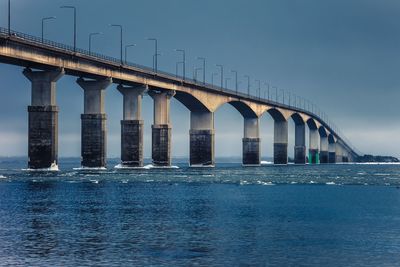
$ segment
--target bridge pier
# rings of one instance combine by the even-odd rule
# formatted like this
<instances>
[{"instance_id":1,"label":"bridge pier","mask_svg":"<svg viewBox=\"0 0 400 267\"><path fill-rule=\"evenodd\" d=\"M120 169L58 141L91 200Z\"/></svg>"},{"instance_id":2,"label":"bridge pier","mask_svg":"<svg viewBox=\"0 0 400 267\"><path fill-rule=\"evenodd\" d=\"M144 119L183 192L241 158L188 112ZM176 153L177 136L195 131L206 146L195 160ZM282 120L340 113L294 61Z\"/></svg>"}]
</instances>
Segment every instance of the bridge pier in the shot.
<instances>
[{"instance_id":1,"label":"bridge pier","mask_svg":"<svg viewBox=\"0 0 400 267\"><path fill-rule=\"evenodd\" d=\"M329 163L336 163L336 144L334 143L329 143L328 148L329 149L328 160Z\"/></svg>"},{"instance_id":2,"label":"bridge pier","mask_svg":"<svg viewBox=\"0 0 400 267\"><path fill-rule=\"evenodd\" d=\"M337 142L335 147L336 151L335 156L336 154L336 163L342 163L343 161L343 149L340 143L338 142Z\"/></svg>"},{"instance_id":3,"label":"bridge pier","mask_svg":"<svg viewBox=\"0 0 400 267\"><path fill-rule=\"evenodd\" d=\"M248 118L244 117L244 137L242 140L243 149L242 162L243 166L259 166L261 162L260 157L260 144L261 140L259 137L259 118Z\"/></svg>"},{"instance_id":4,"label":"bridge pier","mask_svg":"<svg viewBox=\"0 0 400 267\"><path fill-rule=\"evenodd\" d=\"M46 169L52 167L57 167L58 161L58 107L56 104L56 82L65 74L63 69L44 71L33 71L27 67L22 73L31 81L31 104L28 108L29 123L28 136L28 155L29 159L28 164L28 168L33 169Z\"/></svg>"},{"instance_id":5,"label":"bridge pier","mask_svg":"<svg viewBox=\"0 0 400 267\"><path fill-rule=\"evenodd\" d=\"M82 78L78 78L77 81L78 85L84 90L84 114L81 114L81 163L82 167L93 168L106 168L106 137L107 133L106 128L106 117L104 103L105 90L113 81L109 78L98 80L85 80Z\"/></svg>"},{"instance_id":6,"label":"bridge pier","mask_svg":"<svg viewBox=\"0 0 400 267\"><path fill-rule=\"evenodd\" d=\"M329 161L329 154L328 149L329 151L329 146L328 137L326 136L321 136L320 139L320 163L325 164L327 164Z\"/></svg>"},{"instance_id":7,"label":"bridge pier","mask_svg":"<svg viewBox=\"0 0 400 267\"><path fill-rule=\"evenodd\" d=\"M309 132L310 136L309 143L309 164L318 164L319 162L319 133L317 129L310 129Z\"/></svg>"},{"instance_id":8,"label":"bridge pier","mask_svg":"<svg viewBox=\"0 0 400 267\"><path fill-rule=\"evenodd\" d=\"M143 86L139 86L135 87L119 85L117 89L123 96L123 120L121 120L121 163L123 167L143 167L143 128L144 122L141 116L141 110L143 94L147 91L147 87Z\"/></svg>"},{"instance_id":9,"label":"bridge pier","mask_svg":"<svg viewBox=\"0 0 400 267\"><path fill-rule=\"evenodd\" d=\"M175 91L170 90L166 91L153 91L153 90L148 92L152 98L154 102L154 122L152 126L152 158L154 166L166 167L171 166L171 130L172 130L170 122L170 99L175 95Z\"/></svg>"},{"instance_id":10,"label":"bridge pier","mask_svg":"<svg viewBox=\"0 0 400 267\"><path fill-rule=\"evenodd\" d=\"M303 123L296 123L295 126L295 138L294 157L294 163L297 164L305 164L306 162L306 156L305 133L305 124Z\"/></svg>"},{"instance_id":11,"label":"bridge pier","mask_svg":"<svg viewBox=\"0 0 400 267\"><path fill-rule=\"evenodd\" d=\"M287 152L288 142L288 123L286 120L282 121L275 120L274 123L274 164L287 164L288 162L288 156Z\"/></svg>"},{"instance_id":12,"label":"bridge pier","mask_svg":"<svg viewBox=\"0 0 400 267\"><path fill-rule=\"evenodd\" d=\"M190 122L190 167L214 167L215 165L214 145L215 141L214 122L214 113L205 111L191 111Z\"/></svg>"}]
</instances>

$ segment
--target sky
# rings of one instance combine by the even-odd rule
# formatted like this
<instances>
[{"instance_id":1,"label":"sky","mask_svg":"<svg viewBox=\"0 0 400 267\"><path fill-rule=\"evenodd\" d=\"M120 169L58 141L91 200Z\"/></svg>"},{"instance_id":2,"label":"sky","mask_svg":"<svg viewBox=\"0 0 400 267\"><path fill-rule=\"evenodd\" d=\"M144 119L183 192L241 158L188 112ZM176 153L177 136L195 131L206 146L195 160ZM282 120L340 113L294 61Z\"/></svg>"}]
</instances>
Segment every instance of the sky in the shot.
<instances>
[{"instance_id":1,"label":"sky","mask_svg":"<svg viewBox=\"0 0 400 267\"><path fill-rule=\"evenodd\" d=\"M191 77L193 68L202 66L197 57L206 57L206 80L211 81L211 74L218 71L216 64L223 64L226 77L231 77L230 88L234 87L232 69L239 72L240 90L245 91L246 83L244 75L251 76L251 91L256 90L256 79L263 81L311 100L329 116L357 149L363 153L400 156L400 143L395 141L400 133L399 103L400 97L400 2L396 0L323 0L146 0L12 0L12 26L14 30L37 36L41 36L41 18L56 15L56 19L45 24L45 38L67 44L73 44L73 23L71 10L60 9L60 5L73 5L77 7L78 27L77 47L88 49L88 35L92 32L104 32L93 39L92 51L119 58L119 31L108 24L122 24L124 28L124 45L137 44L129 50L128 60L151 67L154 45L145 38L156 37L159 41L159 69L175 73L175 63L181 59L174 49L179 48L187 50L187 75ZM0 156L27 156L27 107L30 102L30 83L22 74L22 67L0 64ZM65 76L57 83L57 101L60 108L59 121L59 156L64 157L80 157L80 115L83 111L83 90L75 83L76 77ZM243 120L239 112L227 103L215 113L216 157L234 156L240 157L242 152ZM108 135L108 157L120 157L120 121L122 117L122 97L114 85L108 88L106 94L106 104ZM171 102L172 140L172 156L177 157L187 157L189 153L189 111L174 98ZM273 139L273 119L266 113L261 119L262 158L272 157ZM153 103L149 96L145 96L143 102L143 117L145 121L145 158L151 155L151 128L153 113ZM7 0L0 0L0 27L7 27ZM294 123L289 123L289 156L293 156L294 134Z\"/></svg>"}]
</instances>

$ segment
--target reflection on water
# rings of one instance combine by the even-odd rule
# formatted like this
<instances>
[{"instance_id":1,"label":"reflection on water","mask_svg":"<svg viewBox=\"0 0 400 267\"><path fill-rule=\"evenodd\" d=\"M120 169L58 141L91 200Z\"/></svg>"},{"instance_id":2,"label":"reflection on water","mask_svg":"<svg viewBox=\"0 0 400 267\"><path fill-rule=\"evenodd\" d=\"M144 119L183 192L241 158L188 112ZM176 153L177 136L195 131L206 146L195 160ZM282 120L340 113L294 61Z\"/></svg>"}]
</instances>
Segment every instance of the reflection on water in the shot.
<instances>
[{"instance_id":1,"label":"reflection on water","mask_svg":"<svg viewBox=\"0 0 400 267\"><path fill-rule=\"evenodd\" d=\"M76 172L71 169L55 174L24 173L9 166L1 166L0 175L7 177L0 180L0 265L9 266L141 266L145 265L168 266L252 266L287 265L340 266L344 265L375 266L394 266L400 262L400 189L400 166L360 166L354 165L332 166L304 166L245 168L227 165L213 170L196 170L183 168L176 170L144 170L132 172L110 170L103 172Z\"/></svg>"}]
</instances>

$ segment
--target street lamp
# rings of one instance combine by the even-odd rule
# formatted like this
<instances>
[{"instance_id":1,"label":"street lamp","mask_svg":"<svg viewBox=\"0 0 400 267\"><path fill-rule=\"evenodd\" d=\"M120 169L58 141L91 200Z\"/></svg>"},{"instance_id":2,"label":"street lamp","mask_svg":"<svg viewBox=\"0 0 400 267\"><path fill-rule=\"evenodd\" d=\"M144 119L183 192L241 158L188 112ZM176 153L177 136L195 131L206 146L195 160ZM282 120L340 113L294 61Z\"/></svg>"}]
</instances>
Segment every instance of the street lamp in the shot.
<instances>
[{"instance_id":1,"label":"street lamp","mask_svg":"<svg viewBox=\"0 0 400 267\"><path fill-rule=\"evenodd\" d=\"M229 78L225 78L225 88L228 89L228 81L231 79Z\"/></svg>"},{"instance_id":2,"label":"street lamp","mask_svg":"<svg viewBox=\"0 0 400 267\"><path fill-rule=\"evenodd\" d=\"M217 73L212 73L212 80L211 78L212 82L212 85L214 85L214 76L217 76L219 74Z\"/></svg>"},{"instance_id":3,"label":"street lamp","mask_svg":"<svg viewBox=\"0 0 400 267\"><path fill-rule=\"evenodd\" d=\"M176 78L178 78L178 69L179 65L183 63L184 62L176 62Z\"/></svg>"},{"instance_id":4,"label":"street lamp","mask_svg":"<svg viewBox=\"0 0 400 267\"><path fill-rule=\"evenodd\" d=\"M11 5L10 1L12 0L8 0L8 35L11 35Z\"/></svg>"},{"instance_id":5,"label":"street lamp","mask_svg":"<svg viewBox=\"0 0 400 267\"><path fill-rule=\"evenodd\" d=\"M263 84L267 85L268 98L267 98L269 101L270 97L270 84L266 82Z\"/></svg>"},{"instance_id":6,"label":"street lamp","mask_svg":"<svg viewBox=\"0 0 400 267\"><path fill-rule=\"evenodd\" d=\"M76 13L76 7L72 6L62 6L59 8L73 9L74 11L74 52L76 52L76 44L77 34L77 30Z\"/></svg>"},{"instance_id":7,"label":"street lamp","mask_svg":"<svg viewBox=\"0 0 400 267\"><path fill-rule=\"evenodd\" d=\"M102 32L93 32L95 33L90 33L89 36L89 54L91 54L92 40L92 38L93 36L103 34Z\"/></svg>"},{"instance_id":8,"label":"street lamp","mask_svg":"<svg viewBox=\"0 0 400 267\"><path fill-rule=\"evenodd\" d=\"M202 70L202 68L192 68L194 69L193 74L194 77L193 77L196 82L197 82L197 74L199 70Z\"/></svg>"},{"instance_id":9,"label":"street lamp","mask_svg":"<svg viewBox=\"0 0 400 267\"><path fill-rule=\"evenodd\" d=\"M278 102L278 88L274 86L275 87L271 87L274 89L275 88L276 102L277 104Z\"/></svg>"},{"instance_id":10,"label":"street lamp","mask_svg":"<svg viewBox=\"0 0 400 267\"><path fill-rule=\"evenodd\" d=\"M205 75L206 71L205 68L206 62L205 64L206 60L204 57L197 57L198 60L202 60L203 62L203 82L205 85Z\"/></svg>"},{"instance_id":11,"label":"street lamp","mask_svg":"<svg viewBox=\"0 0 400 267\"><path fill-rule=\"evenodd\" d=\"M255 80L258 84L258 98L262 98L260 97L261 91L261 84L260 80Z\"/></svg>"},{"instance_id":12,"label":"street lamp","mask_svg":"<svg viewBox=\"0 0 400 267\"><path fill-rule=\"evenodd\" d=\"M223 88L223 65L216 64L218 65L215 66L220 67L221 81L221 88Z\"/></svg>"},{"instance_id":13,"label":"street lamp","mask_svg":"<svg viewBox=\"0 0 400 267\"><path fill-rule=\"evenodd\" d=\"M128 52L128 48L133 47L137 46L135 45L137 44L128 44L130 45L125 45L125 64L127 64Z\"/></svg>"},{"instance_id":14,"label":"street lamp","mask_svg":"<svg viewBox=\"0 0 400 267\"><path fill-rule=\"evenodd\" d=\"M243 76L247 78L247 94L250 95L250 76L249 75L245 75Z\"/></svg>"},{"instance_id":15,"label":"street lamp","mask_svg":"<svg viewBox=\"0 0 400 267\"><path fill-rule=\"evenodd\" d=\"M153 56L153 68L154 72L158 73L157 72L158 68L158 42L156 38L147 38L147 40L152 41L156 42L155 43L155 52Z\"/></svg>"},{"instance_id":16,"label":"street lamp","mask_svg":"<svg viewBox=\"0 0 400 267\"><path fill-rule=\"evenodd\" d=\"M183 64L183 80L185 79L186 65L186 57L185 50L183 49L175 49L175 51L183 53L182 54L183 59L181 63Z\"/></svg>"},{"instance_id":17,"label":"street lamp","mask_svg":"<svg viewBox=\"0 0 400 267\"><path fill-rule=\"evenodd\" d=\"M44 36L44 22L48 20L52 20L57 18L53 16L52 17L48 17L42 18L42 22L41 35L42 42L43 44Z\"/></svg>"},{"instance_id":18,"label":"street lamp","mask_svg":"<svg viewBox=\"0 0 400 267\"><path fill-rule=\"evenodd\" d=\"M237 94L238 92L238 72L234 70L231 70L232 73L235 73L235 88Z\"/></svg>"},{"instance_id":19,"label":"street lamp","mask_svg":"<svg viewBox=\"0 0 400 267\"><path fill-rule=\"evenodd\" d=\"M123 29L122 25L116 24L111 24L108 26L114 27L118 27L120 30L120 59L122 65L123 63Z\"/></svg>"}]
</instances>

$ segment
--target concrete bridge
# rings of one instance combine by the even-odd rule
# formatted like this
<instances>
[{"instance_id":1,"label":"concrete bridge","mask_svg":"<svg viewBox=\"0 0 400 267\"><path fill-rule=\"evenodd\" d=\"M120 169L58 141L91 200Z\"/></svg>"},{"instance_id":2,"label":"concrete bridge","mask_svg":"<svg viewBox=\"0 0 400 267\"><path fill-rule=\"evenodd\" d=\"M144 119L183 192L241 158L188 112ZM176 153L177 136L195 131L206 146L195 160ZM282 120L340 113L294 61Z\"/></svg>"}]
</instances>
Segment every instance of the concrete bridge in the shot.
<instances>
[{"instance_id":1,"label":"concrete bridge","mask_svg":"<svg viewBox=\"0 0 400 267\"><path fill-rule=\"evenodd\" d=\"M143 131L144 123L141 116L141 103L144 93L148 94L154 101L154 120L152 126L152 154L153 164L157 166L171 166L171 142L172 126L170 122L170 99L174 97L190 110L190 166L215 166L214 147L214 112L224 104L229 104L239 111L244 120L243 147L243 165L254 166L260 165L260 147L261 137L259 127L259 118L267 113L274 119L274 164L288 164L288 121L293 120L295 124L295 136L294 159L296 164L305 164L307 159L306 138L306 127L309 127L309 139L308 158L310 163L330 163L354 161L358 155L351 147L320 114L315 114L304 107L295 106L257 97L186 79L138 65L124 63L119 60L24 34L0 28L0 62L24 67L23 75L31 81L31 104L28 108L29 116L29 168L36 169L48 168L58 162L58 107L56 101L56 82L64 75L76 76L78 85L84 90L84 109L81 118L81 145L82 167L106 167L106 112L104 106L104 92L111 83L119 84L117 88L123 97L123 117L121 121L121 160L123 165L129 167L139 167L143 165Z\"/></svg>"}]
</instances>

